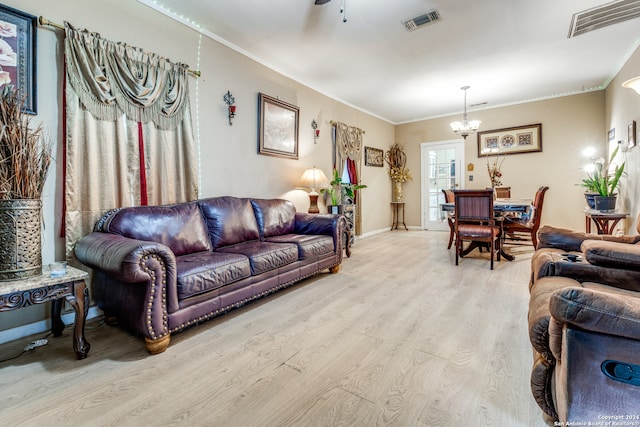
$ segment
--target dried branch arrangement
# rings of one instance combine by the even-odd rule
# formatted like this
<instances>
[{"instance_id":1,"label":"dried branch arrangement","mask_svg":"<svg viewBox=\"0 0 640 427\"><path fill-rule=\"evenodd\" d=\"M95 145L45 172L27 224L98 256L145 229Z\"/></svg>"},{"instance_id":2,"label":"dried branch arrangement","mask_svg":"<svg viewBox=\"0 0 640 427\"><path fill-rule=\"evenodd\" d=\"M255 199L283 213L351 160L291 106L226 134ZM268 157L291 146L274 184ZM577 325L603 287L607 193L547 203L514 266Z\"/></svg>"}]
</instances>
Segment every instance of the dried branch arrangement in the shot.
<instances>
[{"instance_id":1,"label":"dried branch arrangement","mask_svg":"<svg viewBox=\"0 0 640 427\"><path fill-rule=\"evenodd\" d=\"M15 91L9 86L4 86L0 90L0 200L21 199L40 199L51 161L51 144L46 140L42 125L32 127L31 120L33 116L24 113L22 109L24 99L19 92Z\"/></svg>"},{"instance_id":2,"label":"dried branch arrangement","mask_svg":"<svg viewBox=\"0 0 640 427\"><path fill-rule=\"evenodd\" d=\"M403 147L397 143L394 143L391 147L389 151L386 152L384 158L389 166L389 176L393 181L402 182L412 181L411 171L406 168L407 156L403 149Z\"/></svg>"}]
</instances>

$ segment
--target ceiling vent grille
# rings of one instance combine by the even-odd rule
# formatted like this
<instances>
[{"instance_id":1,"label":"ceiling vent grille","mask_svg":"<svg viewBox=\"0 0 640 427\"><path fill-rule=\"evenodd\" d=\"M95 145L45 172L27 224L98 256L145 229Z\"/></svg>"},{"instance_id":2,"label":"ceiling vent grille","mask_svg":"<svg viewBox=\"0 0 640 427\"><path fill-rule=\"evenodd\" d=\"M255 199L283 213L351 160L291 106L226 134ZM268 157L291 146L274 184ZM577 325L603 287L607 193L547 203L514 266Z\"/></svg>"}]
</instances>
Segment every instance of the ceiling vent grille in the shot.
<instances>
[{"instance_id":1,"label":"ceiling vent grille","mask_svg":"<svg viewBox=\"0 0 640 427\"><path fill-rule=\"evenodd\" d=\"M433 23L441 20L440 14L437 10L433 9L424 14L405 21L402 23L407 31L413 31L425 25Z\"/></svg>"},{"instance_id":2,"label":"ceiling vent grille","mask_svg":"<svg viewBox=\"0 0 640 427\"><path fill-rule=\"evenodd\" d=\"M619 0L594 8L590 9L574 14L571 23L568 37L571 38L591 31L639 17L640 17L640 0Z\"/></svg>"}]
</instances>

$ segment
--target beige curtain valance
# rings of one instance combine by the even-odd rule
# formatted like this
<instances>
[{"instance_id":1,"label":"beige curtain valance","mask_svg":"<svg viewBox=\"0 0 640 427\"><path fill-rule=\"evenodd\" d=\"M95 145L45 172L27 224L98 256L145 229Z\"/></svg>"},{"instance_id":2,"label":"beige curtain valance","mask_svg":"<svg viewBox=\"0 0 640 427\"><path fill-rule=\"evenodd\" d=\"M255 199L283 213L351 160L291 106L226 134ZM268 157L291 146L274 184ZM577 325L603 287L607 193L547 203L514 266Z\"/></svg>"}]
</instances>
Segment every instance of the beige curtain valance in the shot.
<instances>
[{"instance_id":1,"label":"beige curtain valance","mask_svg":"<svg viewBox=\"0 0 640 427\"><path fill-rule=\"evenodd\" d=\"M341 157L350 159L354 161L358 160L362 149L363 136L364 131L356 127L350 126L340 122L333 122L336 128L336 145Z\"/></svg>"},{"instance_id":2,"label":"beige curtain valance","mask_svg":"<svg viewBox=\"0 0 640 427\"><path fill-rule=\"evenodd\" d=\"M103 39L98 33L92 33L86 30L77 30L65 21L65 51L67 78L79 97L83 106L95 117L100 120L115 121L124 114L130 120L143 123L152 122L162 129L174 129L183 121L184 110L189 108L188 83L187 74L189 65L171 62L167 59L128 45Z\"/></svg>"}]
</instances>

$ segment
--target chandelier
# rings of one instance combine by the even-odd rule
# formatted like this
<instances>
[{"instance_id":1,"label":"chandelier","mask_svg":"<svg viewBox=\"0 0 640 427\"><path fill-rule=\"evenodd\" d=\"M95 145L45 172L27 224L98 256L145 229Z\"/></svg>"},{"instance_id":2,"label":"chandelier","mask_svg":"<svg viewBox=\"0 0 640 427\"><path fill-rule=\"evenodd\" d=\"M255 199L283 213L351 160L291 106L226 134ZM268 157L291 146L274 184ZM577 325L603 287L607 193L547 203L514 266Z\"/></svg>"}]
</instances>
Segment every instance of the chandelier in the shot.
<instances>
[{"instance_id":1,"label":"chandelier","mask_svg":"<svg viewBox=\"0 0 640 427\"><path fill-rule=\"evenodd\" d=\"M461 121L452 122L450 125L452 129L457 135L461 135L465 139L470 134L476 132L480 125L481 121L477 120L473 120L469 121L467 115L467 103L466 96L467 90L471 87L467 86L460 87L464 92L464 109L463 120Z\"/></svg>"}]
</instances>

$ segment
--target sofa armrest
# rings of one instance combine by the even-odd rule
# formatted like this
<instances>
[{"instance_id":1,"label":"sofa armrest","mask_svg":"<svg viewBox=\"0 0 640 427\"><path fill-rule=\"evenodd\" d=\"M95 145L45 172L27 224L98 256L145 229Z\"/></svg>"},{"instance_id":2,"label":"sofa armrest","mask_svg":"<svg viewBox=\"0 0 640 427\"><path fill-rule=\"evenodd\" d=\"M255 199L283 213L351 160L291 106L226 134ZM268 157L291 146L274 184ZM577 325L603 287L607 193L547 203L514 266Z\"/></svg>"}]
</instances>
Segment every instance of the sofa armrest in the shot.
<instances>
[{"instance_id":1,"label":"sofa armrest","mask_svg":"<svg viewBox=\"0 0 640 427\"><path fill-rule=\"evenodd\" d=\"M619 243L610 241L586 241L580 246L586 260L591 264L609 268L626 269L640 271L640 245Z\"/></svg>"},{"instance_id":2,"label":"sofa armrest","mask_svg":"<svg viewBox=\"0 0 640 427\"><path fill-rule=\"evenodd\" d=\"M582 330L631 339L640 341L640 294L634 291L615 289L605 292L605 291L573 286L555 291L551 296L549 304L549 310L553 321L549 324L550 347L556 359L560 359L562 346L562 329L564 325L570 325Z\"/></svg>"},{"instance_id":3,"label":"sofa armrest","mask_svg":"<svg viewBox=\"0 0 640 427\"><path fill-rule=\"evenodd\" d=\"M549 226L544 226L538 230L538 244L536 249L543 248L555 248L567 251L579 251L583 242L588 240L603 241L607 241L630 244L634 244L640 241L640 235L636 236L632 236L626 235L622 236L618 236L591 234Z\"/></svg>"},{"instance_id":4,"label":"sofa armrest","mask_svg":"<svg viewBox=\"0 0 640 427\"><path fill-rule=\"evenodd\" d=\"M333 214L311 214L300 212L296 212L295 217L294 233L298 234L317 235L328 235L333 237L335 250L341 257L344 246L349 244L349 240L343 243L343 233L346 228L346 220L343 215Z\"/></svg>"},{"instance_id":5,"label":"sofa armrest","mask_svg":"<svg viewBox=\"0 0 640 427\"><path fill-rule=\"evenodd\" d=\"M146 282L153 288L151 294L158 295L166 295L166 303L169 310L173 311L178 309L178 302L176 282L176 259L172 251L166 246L160 243L137 240L114 234L98 232L94 232L78 240L74 249L77 260L93 269L101 272L118 281L125 283L137 283Z\"/></svg>"}]
</instances>

